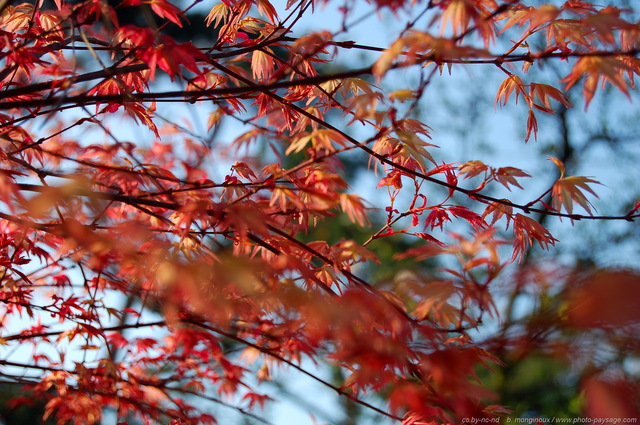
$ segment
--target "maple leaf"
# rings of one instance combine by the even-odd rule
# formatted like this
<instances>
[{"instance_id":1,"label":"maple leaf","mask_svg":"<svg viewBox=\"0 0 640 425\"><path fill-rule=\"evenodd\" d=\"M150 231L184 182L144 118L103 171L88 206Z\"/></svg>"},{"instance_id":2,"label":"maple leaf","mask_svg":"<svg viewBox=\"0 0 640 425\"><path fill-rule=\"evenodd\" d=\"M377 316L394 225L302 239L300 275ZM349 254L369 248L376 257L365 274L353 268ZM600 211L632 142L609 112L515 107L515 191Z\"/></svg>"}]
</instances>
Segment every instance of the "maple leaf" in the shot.
<instances>
[{"instance_id":1,"label":"maple leaf","mask_svg":"<svg viewBox=\"0 0 640 425\"><path fill-rule=\"evenodd\" d=\"M166 0L149 0L145 2L150 5L152 10L161 18L165 18L169 20L180 27L184 26L179 18L182 13L180 9Z\"/></svg>"},{"instance_id":2,"label":"maple leaf","mask_svg":"<svg viewBox=\"0 0 640 425\"><path fill-rule=\"evenodd\" d=\"M510 74L501 84L499 88L496 96L495 103L501 106L505 106L508 102L509 98L514 91L516 95L515 100L516 104L520 95L525 96L525 100L529 98L525 91L525 86L521 79L517 75Z\"/></svg>"},{"instance_id":3,"label":"maple leaf","mask_svg":"<svg viewBox=\"0 0 640 425\"><path fill-rule=\"evenodd\" d=\"M236 161L232 167L232 171L233 170L238 173L239 176L246 179L250 180L254 180L258 178L257 177L253 170L244 162L238 161Z\"/></svg>"},{"instance_id":4,"label":"maple leaf","mask_svg":"<svg viewBox=\"0 0 640 425\"><path fill-rule=\"evenodd\" d=\"M496 170L493 174L493 178L502 185L509 190L511 190L510 186L515 186L521 189L523 189L521 185L517 181L516 177L531 177L529 174L517 168L513 167L501 167Z\"/></svg>"},{"instance_id":5,"label":"maple leaf","mask_svg":"<svg viewBox=\"0 0 640 425\"><path fill-rule=\"evenodd\" d=\"M263 81L269 79L275 68L275 62L272 56L273 54L270 49L265 48L264 50L255 50L252 54L251 67L253 75L258 81Z\"/></svg>"},{"instance_id":6,"label":"maple leaf","mask_svg":"<svg viewBox=\"0 0 640 425\"><path fill-rule=\"evenodd\" d=\"M477 176L481 174L485 173L490 170L490 167L486 165L481 161L477 160L472 160L474 161L469 161L465 163L458 166L461 174L463 174L465 179L469 179Z\"/></svg>"},{"instance_id":7,"label":"maple leaf","mask_svg":"<svg viewBox=\"0 0 640 425\"><path fill-rule=\"evenodd\" d=\"M550 97L562 103L562 105L568 108L572 106L568 97L561 91L551 86L543 84L530 83L530 90L529 99L538 99L543 105L533 105L547 113L554 113L550 103L549 98Z\"/></svg>"},{"instance_id":8,"label":"maple leaf","mask_svg":"<svg viewBox=\"0 0 640 425\"><path fill-rule=\"evenodd\" d=\"M389 46L375 63L372 69L372 73L379 81L394 65L401 66L406 66L418 63L429 63L429 62L442 63L451 60L459 60L468 57L487 57L491 56L488 51L469 46L461 46L453 40L443 37L435 37L429 33L411 30L404 35ZM402 58L395 63L400 56Z\"/></svg>"},{"instance_id":9,"label":"maple leaf","mask_svg":"<svg viewBox=\"0 0 640 425\"><path fill-rule=\"evenodd\" d=\"M447 211L447 209L440 207L433 207L426 220L425 221L425 228L430 226L432 230L437 227L438 227L442 230L445 223L446 222L451 220Z\"/></svg>"},{"instance_id":10,"label":"maple leaf","mask_svg":"<svg viewBox=\"0 0 640 425\"><path fill-rule=\"evenodd\" d=\"M482 215L483 219L490 215L492 216L491 225L494 225L502 216L506 217L506 229L508 229L511 220L513 216L513 207L509 203L511 202L506 199L502 199L503 202L493 202L488 205Z\"/></svg>"},{"instance_id":11,"label":"maple leaf","mask_svg":"<svg viewBox=\"0 0 640 425\"><path fill-rule=\"evenodd\" d=\"M127 114L133 118L138 122L142 123L150 129L158 138L160 137L159 132L152 117L155 110L153 106L149 108L146 108L142 105L138 103L128 103L123 105L125 110Z\"/></svg>"},{"instance_id":12,"label":"maple leaf","mask_svg":"<svg viewBox=\"0 0 640 425\"><path fill-rule=\"evenodd\" d=\"M513 218L513 229L515 237L512 261L516 259L522 260L527 249L537 242L541 248L547 249L551 246L555 245L557 241L547 229L539 223L531 218L517 213Z\"/></svg>"},{"instance_id":13,"label":"maple leaf","mask_svg":"<svg viewBox=\"0 0 640 425\"><path fill-rule=\"evenodd\" d=\"M533 134L534 135L534 139L537 139L538 127L538 122L533 110L530 110L528 114L527 123L526 129L525 142L529 140L531 135Z\"/></svg>"},{"instance_id":14,"label":"maple leaf","mask_svg":"<svg viewBox=\"0 0 640 425\"><path fill-rule=\"evenodd\" d=\"M481 216L463 206L452 206L447 209L450 213L457 217L461 217L470 223L474 228L479 229L486 228L488 226Z\"/></svg>"},{"instance_id":15,"label":"maple leaf","mask_svg":"<svg viewBox=\"0 0 640 425\"><path fill-rule=\"evenodd\" d=\"M386 186L392 186L396 189L401 189L403 186L401 176L402 178L402 173L396 170L393 170L387 175L383 177L380 181L377 186L378 188Z\"/></svg>"},{"instance_id":16,"label":"maple leaf","mask_svg":"<svg viewBox=\"0 0 640 425\"><path fill-rule=\"evenodd\" d=\"M588 177L577 176L565 177L564 175L566 170L564 164L556 158L548 157L559 169L561 174L559 178L552 187L552 206L556 211L560 211L562 207L571 215L573 211L573 203L577 202L580 206L586 210L589 215L593 215L590 208L593 206L586 197L585 192L589 193L597 198L598 196L593 190L590 185L597 184L601 184L597 181Z\"/></svg>"},{"instance_id":17,"label":"maple leaf","mask_svg":"<svg viewBox=\"0 0 640 425\"><path fill-rule=\"evenodd\" d=\"M342 134L332 129L317 129L310 133L301 132L297 138L297 139L292 142L285 152L285 154L297 153L301 151L311 142L313 149L319 152L325 150L331 152L336 150L334 142L345 147L347 141L346 137Z\"/></svg>"},{"instance_id":18,"label":"maple leaf","mask_svg":"<svg viewBox=\"0 0 640 425\"><path fill-rule=\"evenodd\" d=\"M366 209L360 197L354 194L344 194L344 193L340 195L340 204L343 211L346 212L350 220L354 223L356 223L361 226L364 226L370 222L366 214Z\"/></svg>"},{"instance_id":19,"label":"maple leaf","mask_svg":"<svg viewBox=\"0 0 640 425\"><path fill-rule=\"evenodd\" d=\"M625 61L617 57L609 57L587 56L578 59L569 74L560 81L565 83L565 91L570 89L574 85L582 78L584 78L583 87L583 96L585 100L585 109L587 108L594 96L601 79L603 87L608 81L616 87L629 98L629 90L623 74L635 71Z\"/></svg>"},{"instance_id":20,"label":"maple leaf","mask_svg":"<svg viewBox=\"0 0 640 425\"><path fill-rule=\"evenodd\" d=\"M555 210L559 211L563 207L569 214L573 214L573 203L575 202L588 212L589 215L593 215L591 209L592 205L585 196L586 191L597 198L598 196L593 190L590 185L597 184L601 184L597 181L590 178L578 176L572 176L559 179L554 183L552 190L552 205Z\"/></svg>"},{"instance_id":21,"label":"maple leaf","mask_svg":"<svg viewBox=\"0 0 640 425\"><path fill-rule=\"evenodd\" d=\"M278 20L278 15L276 10L272 4L267 0L256 0L255 2L257 6L258 10L260 14L267 17L271 23L275 24Z\"/></svg>"},{"instance_id":22,"label":"maple leaf","mask_svg":"<svg viewBox=\"0 0 640 425\"><path fill-rule=\"evenodd\" d=\"M222 1L211 9L205 20L206 25L209 26L213 24L214 28L219 26L222 23L226 23L230 12L229 6Z\"/></svg>"}]
</instances>

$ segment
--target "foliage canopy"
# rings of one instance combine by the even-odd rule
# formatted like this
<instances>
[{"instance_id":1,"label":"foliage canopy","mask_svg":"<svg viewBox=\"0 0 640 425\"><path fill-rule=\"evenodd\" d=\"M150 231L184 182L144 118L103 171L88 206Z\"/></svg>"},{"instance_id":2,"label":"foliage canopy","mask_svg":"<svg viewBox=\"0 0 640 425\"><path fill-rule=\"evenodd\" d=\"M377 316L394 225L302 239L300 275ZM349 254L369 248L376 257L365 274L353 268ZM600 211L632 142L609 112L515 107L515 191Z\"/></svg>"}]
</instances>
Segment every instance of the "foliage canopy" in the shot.
<instances>
[{"instance_id":1,"label":"foliage canopy","mask_svg":"<svg viewBox=\"0 0 640 425\"><path fill-rule=\"evenodd\" d=\"M496 418L510 412L479 377L501 369L505 347L534 349L536 328L516 342L507 333L481 342L473 332L499 313L492 289L512 263L525 263L532 247L552 248L558 242L543 219L635 222L640 202L630 209L620 204L617 215L596 215L597 178L568 174L564 160L551 157L559 176L539 193L523 190L525 180L539 177L514 166L494 166L478 160L444 163L437 135L419 111L422 104L443 95L430 90L432 83L457 68L490 67L504 75L495 89L495 107L525 108L524 142L536 139L543 117L573 107L567 90L579 85L585 109L609 85L631 98L635 73L640 74L640 24L635 10L575 0L559 4L530 5L520 0L377 0L363 4L344 2L338 28L304 32L303 21L334 1L290 0L284 6L268 0L174 3L164 0L17 2L1 1L0 36L0 274L0 370L3 384L25 386L31 396L14 398L13 405L29 403L29 397L45 400L44 417L57 423L94 424L109 407L121 423L215 423L211 410L199 408L200 399L231 407L258 422L260 408L273 397L260 386L281 367L297 370L381 417L406 424L459 423L468 418ZM559 315L546 317L544 332L577 329L608 331L631 348L640 318L626 300L639 298L638 276L628 270L562 278L574 283L563 299L549 298ZM591 417L637 417L633 382L623 377L604 377L594 372L580 383L586 403L579 413ZM381 47L366 39L345 39L363 18L401 21L391 43ZM329 362L344 373L338 384L322 378L307 360ZM552 81L534 81L528 70L551 63L563 71ZM375 281L375 270L402 259L416 266ZM554 353L573 357L577 345L557 343ZM365 59L344 64L344 53L363 51ZM381 264L380 248L398 250ZM503 197L517 192L526 193L524 202ZM364 397L373 393L385 398L383 405ZM439 261L443 268L427 271L429 261ZM327 232L332 227L346 229L342 235ZM366 164L373 173L363 178Z\"/></svg>"}]
</instances>

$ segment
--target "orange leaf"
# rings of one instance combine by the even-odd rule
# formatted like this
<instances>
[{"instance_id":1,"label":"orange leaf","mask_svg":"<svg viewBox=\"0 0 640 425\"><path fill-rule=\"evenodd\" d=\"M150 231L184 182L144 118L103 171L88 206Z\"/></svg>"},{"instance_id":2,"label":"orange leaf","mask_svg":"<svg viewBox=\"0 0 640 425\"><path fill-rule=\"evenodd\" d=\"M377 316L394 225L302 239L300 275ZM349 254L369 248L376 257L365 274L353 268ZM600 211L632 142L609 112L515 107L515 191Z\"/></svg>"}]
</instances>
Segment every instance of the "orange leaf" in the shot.
<instances>
[{"instance_id":1,"label":"orange leaf","mask_svg":"<svg viewBox=\"0 0 640 425\"><path fill-rule=\"evenodd\" d=\"M365 226L369 222L366 213L366 209L360 197L356 195L352 194L346 194L344 193L340 195L340 204L343 211L347 213L352 223L356 223L361 226Z\"/></svg>"},{"instance_id":2,"label":"orange leaf","mask_svg":"<svg viewBox=\"0 0 640 425\"><path fill-rule=\"evenodd\" d=\"M586 56L579 58L569 74L560 81L566 84L564 90L568 90L584 76L583 91L583 95L585 99L585 110L595 94L601 78L603 87L607 81L611 83L629 98L630 95L624 75L634 71L622 58L610 56Z\"/></svg>"},{"instance_id":3,"label":"orange leaf","mask_svg":"<svg viewBox=\"0 0 640 425\"><path fill-rule=\"evenodd\" d=\"M535 139L537 139L538 127L538 125L537 120L533 111L534 110L530 110L528 114L527 125L527 130L525 138L525 142L528 141L532 133L533 133Z\"/></svg>"},{"instance_id":4,"label":"orange leaf","mask_svg":"<svg viewBox=\"0 0 640 425\"><path fill-rule=\"evenodd\" d=\"M463 173L465 179L469 179L477 176L488 171L490 167L486 165L481 161L477 160L472 160L474 161L469 161L457 167L462 175Z\"/></svg>"},{"instance_id":5,"label":"orange leaf","mask_svg":"<svg viewBox=\"0 0 640 425\"><path fill-rule=\"evenodd\" d=\"M563 178L565 173L566 169L564 165L559 159L549 156L546 158L551 161L557 166L561 173L560 178Z\"/></svg>"},{"instance_id":6,"label":"orange leaf","mask_svg":"<svg viewBox=\"0 0 640 425\"><path fill-rule=\"evenodd\" d=\"M273 57L268 54L272 51L264 46L264 50L255 50L252 55L251 66L253 77L259 81L263 81L268 80L271 76L275 68L275 63Z\"/></svg>"},{"instance_id":7,"label":"orange leaf","mask_svg":"<svg viewBox=\"0 0 640 425\"><path fill-rule=\"evenodd\" d=\"M601 184L597 181L590 178L577 176L558 179L553 186L552 195L553 208L559 211L562 206L570 214L572 214L574 201L587 211L588 215L593 215L590 208L594 206L586 198L584 191L588 192L597 198L597 194L592 189L589 184Z\"/></svg>"},{"instance_id":8,"label":"orange leaf","mask_svg":"<svg viewBox=\"0 0 640 425\"><path fill-rule=\"evenodd\" d=\"M518 103L519 95L522 94L527 100L528 98L525 92L525 86L522 81L518 76L512 74L507 77L501 84L496 95L495 104L502 106L506 105L511 94L515 91L516 95L515 100L516 104Z\"/></svg>"},{"instance_id":9,"label":"orange leaf","mask_svg":"<svg viewBox=\"0 0 640 425\"><path fill-rule=\"evenodd\" d=\"M271 3L267 0L258 0L254 3L256 3L258 10L261 15L266 16L269 21L274 24L278 21L278 15L275 9Z\"/></svg>"},{"instance_id":10,"label":"orange leaf","mask_svg":"<svg viewBox=\"0 0 640 425\"><path fill-rule=\"evenodd\" d=\"M509 190L511 190L509 185L515 186L521 189L523 189L517 181L515 177L532 177L524 171L514 167L503 167L496 170L493 175L494 180L502 185Z\"/></svg>"},{"instance_id":11,"label":"orange leaf","mask_svg":"<svg viewBox=\"0 0 640 425\"><path fill-rule=\"evenodd\" d=\"M521 261L527 249L533 245L534 241L537 241L540 247L547 250L551 244L552 247L557 241L547 229L535 220L521 214L517 214L514 218L514 232L516 240L514 242L514 252L512 258L514 260L519 257Z\"/></svg>"},{"instance_id":12,"label":"orange leaf","mask_svg":"<svg viewBox=\"0 0 640 425\"><path fill-rule=\"evenodd\" d=\"M543 107L541 109L540 105L536 105L540 109L549 113L553 113L549 98L550 97L558 101L563 105L568 108L572 106L568 97L561 91L551 86L543 84L530 83L530 95L531 99L537 98L541 103Z\"/></svg>"},{"instance_id":13,"label":"orange leaf","mask_svg":"<svg viewBox=\"0 0 640 425\"><path fill-rule=\"evenodd\" d=\"M482 216L483 219L487 217L488 215L492 215L491 225L494 225L502 216L506 216L507 223L506 228L508 229L511 220L513 215L513 207L509 205L503 203L497 202L491 202L486 208ZM502 201L509 201L506 199L502 199Z\"/></svg>"},{"instance_id":14,"label":"orange leaf","mask_svg":"<svg viewBox=\"0 0 640 425\"><path fill-rule=\"evenodd\" d=\"M222 23L226 23L229 15L230 10L228 6L224 2L220 2L220 3L213 7L207 16L205 22L208 27L213 23L214 28L218 27Z\"/></svg>"}]
</instances>

